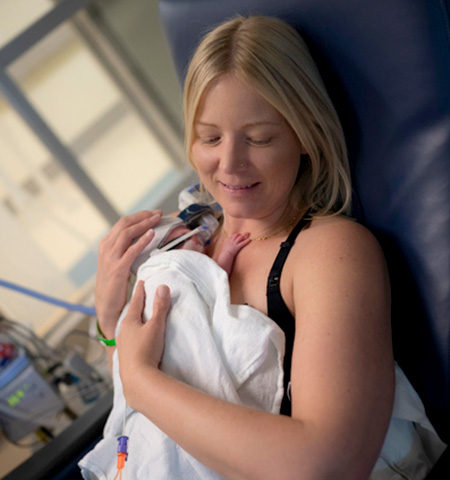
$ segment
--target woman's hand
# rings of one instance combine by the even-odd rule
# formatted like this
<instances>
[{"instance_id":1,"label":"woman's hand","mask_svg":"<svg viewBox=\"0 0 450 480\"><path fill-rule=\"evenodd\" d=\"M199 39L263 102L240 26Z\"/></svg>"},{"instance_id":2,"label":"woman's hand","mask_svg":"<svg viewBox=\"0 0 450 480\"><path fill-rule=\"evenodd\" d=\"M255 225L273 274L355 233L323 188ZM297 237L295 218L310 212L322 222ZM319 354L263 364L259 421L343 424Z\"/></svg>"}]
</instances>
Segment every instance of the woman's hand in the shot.
<instances>
[{"instance_id":1,"label":"woman's hand","mask_svg":"<svg viewBox=\"0 0 450 480\"><path fill-rule=\"evenodd\" d=\"M141 382L144 377L142 373L142 367L158 368L163 354L166 319L170 309L170 289L165 285L161 285L157 288L154 300L152 317L147 322L143 324L143 313L145 302L144 282L140 281L131 300L126 317L122 320L119 334L116 341L119 358L120 375L125 396L129 405L132 406L134 388L133 381Z\"/></svg>"},{"instance_id":2,"label":"woman's hand","mask_svg":"<svg viewBox=\"0 0 450 480\"><path fill-rule=\"evenodd\" d=\"M115 328L121 312L125 305L127 294L127 285L132 263L153 238L154 234L152 228L160 221L162 212L158 210L152 211L143 211L120 219L106 236L100 241L95 294L95 300L98 319L102 330L108 338L114 338ZM140 237L134 244L133 241L136 237Z\"/></svg>"}]
</instances>

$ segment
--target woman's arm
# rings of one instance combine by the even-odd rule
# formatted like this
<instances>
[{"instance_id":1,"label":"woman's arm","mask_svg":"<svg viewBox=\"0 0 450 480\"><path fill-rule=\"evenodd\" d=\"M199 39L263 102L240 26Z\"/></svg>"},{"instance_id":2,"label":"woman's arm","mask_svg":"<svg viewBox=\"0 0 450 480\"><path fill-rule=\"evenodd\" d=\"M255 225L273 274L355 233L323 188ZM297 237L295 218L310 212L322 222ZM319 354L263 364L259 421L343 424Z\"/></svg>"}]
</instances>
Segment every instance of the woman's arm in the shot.
<instances>
[{"instance_id":1,"label":"woman's arm","mask_svg":"<svg viewBox=\"0 0 450 480\"><path fill-rule=\"evenodd\" d=\"M162 354L165 322L170 298L156 296L153 317L143 326L141 319L144 297L142 284L137 290L128 315L123 321L118 341L121 376L128 404L142 413L183 448L207 466L225 478L248 479L366 479L377 457L389 422L393 393L393 367L389 328L389 289L383 257L377 244L368 232L350 221L334 224L325 222L306 230L297 242L290 264L295 265L290 296L294 301L297 334L295 340L292 371L292 418L254 410L225 402L202 393L166 375L157 368Z\"/></svg>"},{"instance_id":2,"label":"woman's arm","mask_svg":"<svg viewBox=\"0 0 450 480\"><path fill-rule=\"evenodd\" d=\"M152 211L142 211L120 219L100 242L95 290L95 301L97 316L100 328L108 339L114 338L116 325L127 298L127 287L131 265L144 248L152 239L154 235L152 228L160 221L162 212L158 210ZM114 347L107 347L108 361L112 366L112 355L115 349ZM140 236L139 240L133 244L133 240Z\"/></svg>"},{"instance_id":3,"label":"woman's arm","mask_svg":"<svg viewBox=\"0 0 450 480\"><path fill-rule=\"evenodd\" d=\"M296 268L305 271L306 275L296 275L293 284L297 330L292 367L292 415L317 425L325 422L328 427L328 441L335 445L335 464L349 465L356 461L360 463L361 475L354 478L366 478L369 473L367 469L377 460L389 422L395 387L390 318L391 301L388 274L381 248L370 232L355 222L339 219L324 219L302 234L306 256L296 251ZM341 478L353 478L344 474Z\"/></svg>"}]
</instances>

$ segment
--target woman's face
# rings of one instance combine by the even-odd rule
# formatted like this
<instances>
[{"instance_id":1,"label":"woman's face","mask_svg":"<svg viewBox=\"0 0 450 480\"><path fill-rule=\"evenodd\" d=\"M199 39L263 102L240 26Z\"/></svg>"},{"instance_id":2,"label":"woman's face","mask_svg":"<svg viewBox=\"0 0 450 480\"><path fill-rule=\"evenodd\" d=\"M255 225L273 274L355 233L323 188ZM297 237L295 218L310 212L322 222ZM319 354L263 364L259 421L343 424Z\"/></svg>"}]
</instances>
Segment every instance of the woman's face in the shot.
<instances>
[{"instance_id":1,"label":"woman's face","mask_svg":"<svg viewBox=\"0 0 450 480\"><path fill-rule=\"evenodd\" d=\"M286 210L291 192L296 180L300 163L300 156L304 150L293 131L281 115L267 102L249 86L230 73L220 77L207 88L200 103L195 121L192 148L192 158L201 180L206 188L220 204L228 216L239 218L263 219L283 214Z\"/></svg>"}]
</instances>

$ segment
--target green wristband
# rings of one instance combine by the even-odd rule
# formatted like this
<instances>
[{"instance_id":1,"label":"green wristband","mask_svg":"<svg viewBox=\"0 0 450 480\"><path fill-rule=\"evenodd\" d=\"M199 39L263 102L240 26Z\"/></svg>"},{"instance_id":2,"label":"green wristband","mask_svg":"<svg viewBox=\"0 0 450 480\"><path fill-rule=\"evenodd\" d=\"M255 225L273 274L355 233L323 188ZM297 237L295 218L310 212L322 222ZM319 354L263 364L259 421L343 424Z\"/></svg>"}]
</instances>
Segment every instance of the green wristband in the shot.
<instances>
[{"instance_id":1,"label":"green wristband","mask_svg":"<svg viewBox=\"0 0 450 480\"><path fill-rule=\"evenodd\" d=\"M115 338L111 339L107 339L106 340L105 335L102 331L99 324L98 319L97 320L96 324L97 328L97 331L99 335L98 339L100 342L101 343L106 346L116 346L116 343Z\"/></svg>"}]
</instances>

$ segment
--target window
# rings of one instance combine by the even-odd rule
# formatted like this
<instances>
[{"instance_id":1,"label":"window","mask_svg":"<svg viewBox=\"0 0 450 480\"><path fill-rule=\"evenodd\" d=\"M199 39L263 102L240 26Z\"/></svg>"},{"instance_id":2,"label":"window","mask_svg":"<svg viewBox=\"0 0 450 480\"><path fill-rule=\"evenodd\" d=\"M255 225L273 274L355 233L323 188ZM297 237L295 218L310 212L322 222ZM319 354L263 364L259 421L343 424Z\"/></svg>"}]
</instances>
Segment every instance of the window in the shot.
<instances>
[{"instance_id":1,"label":"window","mask_svg":"<svg viewBox=\"0 0 450 480\"><path fill-rule=\"evenodd\" d=\"M0 45L0 82L3 92L0 96L0 221L3 229L0 238L0 279L68 301L83 302L91 293L95 276L97 243L118 216L145 208L156 208L192 173L183 161L180 110L174 104L180 100L180 91L159 23L156 0L123 0L90 2L86 0L68 0L58 3L41 0L6 0L0 3L1 32ZM41 332L48 331L63 313L55 307L0 287L0 312L14 320L23 322ZM51 14L61 19L51 24L39 20Z\"/></svg>"}]
</instances>

